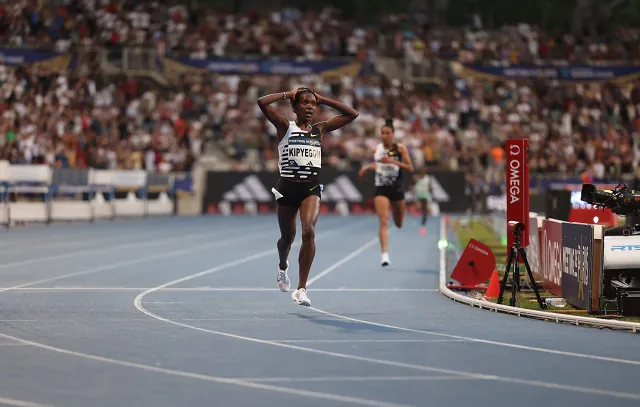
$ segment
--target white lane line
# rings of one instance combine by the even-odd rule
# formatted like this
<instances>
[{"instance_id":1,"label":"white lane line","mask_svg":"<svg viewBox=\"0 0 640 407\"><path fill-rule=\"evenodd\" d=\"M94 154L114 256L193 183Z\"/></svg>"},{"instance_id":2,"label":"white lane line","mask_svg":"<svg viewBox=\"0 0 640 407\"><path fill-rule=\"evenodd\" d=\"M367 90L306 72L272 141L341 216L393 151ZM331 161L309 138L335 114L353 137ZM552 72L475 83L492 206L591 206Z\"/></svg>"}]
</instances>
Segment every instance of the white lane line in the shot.
<instances>
[{"instance_id":1,"label":"white lane line","mask_svg":"<svg viewBox=\"0 0 640 407\"><path fill-rule=\"evenodd\" d=\"M151 289L153 287L81 287L77 286L37 287L28 287L0 287L0 292L5 291L78 291L143 291ZM279 292L278 288L260 287L194 287L176 288L170 287L157 291L194 292L270 292L275 291ZM394 288L324 288L312 290L315 292L325 292L382 293L392 293L396 292L400 293L409 292L438 292L438 289L416 289Z\"/></svg>"},{"instance_id":2,"label":"white lane line","mask_svg":"<svg viewBox=\"0 0 640 407\"><path fill-rule=\"evenodd\" d=\"M230 239L188 247L188 249L176 250L150 256L146 256L121 262L109 264L90 269L73 272L62 275L55 276L10 287L0 289L0 292L15 290L39 284L90 274L122 267L173 257L194 252L200 250L217 247L220 247L270 235L272 233L266 232L258 233L248 234Z\"/></svg>"},{"instance_id":3,"label":"white lane line","mask_svg":"<svg viewBox=\"0 0 640 407\"><path fill-rule=\"evenodd\" d=\"M639 366L640 361L634 360L616 358L556 350L545 348L513 344L470 337L440 333L426 330L413 329L387 324L378 323L366 320L349 317L342 315L329 312L311 306L310 309L322 314L328 315L333 317L358 323L381 327L402 331L443 337L463 340L492 345L531 351L553 354L557 355L602 361ZM340 261L339 264L344 264L347 257L350 259L354 256L348 256Z\"/></svg>"},{"instance_id":4,"label":"white lane line","mask_svg":"<svg viewBox=\"0 0 640 407\"><path fill-rule=\"evenodd\" d=\"M516 383L535 387L550 388L586 394L592 394L627 399L640 400L640 394L626 393L592 388L588 388L537 381L483 374L451 369L438 368L425 365L420 365L400 362L393 360L379 359L352 355L309 348L250 337L232 334L224 332L207 329L192 325L181 323L158 315L150 312L140 305L140 296L137 296L135 307L145 314L155 319L174 325L202 332L250 342L268 345L311 353L354 361L358 361L409 369L428 372L434 372L438 373L490 380L511 383Z\"/></svg>"},{"instance_id":5,"label":"white lane line","mask_svg":"<svg viewBox=\"0 0 640 407\"><path fill-rule=\"evenodd\" d=\"M214 233L210 231L201 233L180 235L160 239L137 242L130 242L118 245L110 245L102 247L84 250L74 250L67 253L62 253L49 256L32 258L6 263L0 263L0 269L3 269L30 264L72 257L95 253L109 252L121 249L135 249L141 247L157 245L177 241L181 242L187 239L198 237L224 238L228 231L223 231L220 233ZM242 228L242 233L251 230L255 230L255 227Z\"/></svg>"},{"instance_id":6,"label":"white lane line","mask_svg":"<svg viewBox=\"0 0 640 407\"><path fill-rule=\"evenodd\" d=\"M138 363L124 361L95 355L72 351L47 345L0 333L0 337L12 340L39 348L57 353L98 361L109 364L130 368L143 370L168 375L200 380L210 382L263 390L301 396L375 407L414 407L414 406L376 401L363 398L344 396L328 393L295 389L267 384L255 383L240 379L229 378L212 376L164 368ZM13 405L28 407L51 407L34 404L15 404Z\"/></svg>"},{"instance_id":7,"label":"white lane line","mask_svg":"<svg viewBox=\"0 0 640 407\"><path fill-rule=\"evenodd\" d=\"M39 238L34 237L22 239L22 243L19 239L12 241L15 245L0 246L0 254L27 252L31 255L34 251L34 247L42 246L47 249L56 248L83 246L90 244L92 249L96 246L103 246L108 244L119 243L123 240L121 236L124 232L115 230L110 233L99 233L95 231L87 235L83 236L83 234L53 235ZM211 231L207 232L203 232L203 226L196 227L187 227L171 232L175 235L183 236L186 239L210 235ZM130 241L144 240L148 239L149 233L149 229L144 232L136 235L126 234L126 238ZM76 240L66 240L70 237L76 238Z\"/></svg>"},{"instance_id":8,"label":"white lane line","mask_svg":"<svg viewBox=\"0 0 640 407\"><path fill-rule=\"evenodd\" d=\"M225 269L234 267L269 255L274 255L278 253L275 248L255 253L252 255L234 261L228 262L210 269L183 277L144 291L137 296L134 301L134 306L138 307L144 297L153 292L164 290L171 286L178 284L197 278L207 275L212 274ZM350 228L353 226L347 224L343 226L319 233L316 237L316 240L320 240L328 236L339 232L344 229ZM298 242L294 242L292 248L300 244Z\"/></svg>"},{"instance_id":9,"label":"white lane line","mask_svg":"<svg viewBox=\"0 0 640 407\"><path fill-rule=\"evenodd\" d=\"M36 403L27 401L8 398L2 397L0 397L0 404L19 407L52 407L54 406Z\"/></svg>"},{"instance_id":10,"label":"white lane line","mask_svg":"<svg viewBox=\"0 0 640 407\"><path fill-rule=\"evenodd\" d=\"M439 343L462 342L469 342L465 340L442 339L444 340L414 339L343 339L310 339L308 340L274 340L274 342L285 343Z\"/></svg>"},{"instance_id":11,"label":"white lane line","mask_svg":"<svg viewBox=\"0 0 640 407\"><path fill-rule=\"evenodd\" d=\"M623 364L636 365L640 365L640 361L585 354L573 352L569 352L545 348L534 347L487 340L464 336L447 334L436 332L402 327L374 322L350 317L325 311L314 307L309 308L319 313L341 319L347 320L358 323L392 329L402 331L443 337L499 346L524 350L553 354L570 357L573 357L603 361Z\"/></svg>"},{"instance_id":12,"label":"white lane line","mask_svg":"<svg viewBox=\"0 0 640 407\"><path fill-rule=\"evenodd\" d=\"M358 248L353 252L347 256L335 263L328 267L312 278L307 281L307 288L321 278L325 276L335 270L342 265L366 250L370 247L378 242L378 238L377 237L368 241Z\"/></svg>"},{"instance_id":13,"label":"white lane line","mask_svg":"<svg viewBox=\"0 0 640 407\"><path fill-rule=\"evenodd\" d=\"M431 376L364 376L360 377L354 376L342 376L320 377L276 377L254 378L243 378L240 380L245 380L251 382L260 382L264 383L275 382L302 382L359 382L382 381L431 381L454 380L484 380L479 378L455 376L437 376L433 375Z\"/></svg>"},{"instance_id":14,"label":"white lane line","mask_svg":"<svg viewBox=\"0 0 640 407\"><path fill-rule=\"evenodd\" d=\"M134 299L134 306L142 313L160 321L177 326L202 332L250 342L306 352L348 360L365 362L402 368L431 372L492 380L510 383L515 383L544 388L550 388L587 394L593 394L628 399L640 400L640 394L626 393L583 387L550 383L541 381L529 380L475 373L459 370L438 368L429 366L399 362L395 360L378 359L322 350L266 340L253 337L238 335L204 328L179 322L163 317L151 312L142 306L142 300L149 294L176 284L193 279L244 263L252 259L265 256L263 251L251 256L210 269L175 280L166 283L141 293ZM474 339L472 338L456 337L453 339ZM337 262L344 263L344 259Z\"/></svg>"},{"instance_id":15,"label":"white lane line","mask_svg":"<svg viewBox=\"0 0 640 407\"><path fill-rule=\"evenodd\" d=\"M125 361L58 348L40 343L23 339L0 333L0 337L12 340L20 343L55 352L127 367L134 368L176 376L238 386L301 396L376 407L416 407L409 405L384 402L356 397L343 396L330 393L293 389L270 385L250 382L237 379L211 376L200 374L180 371ZM207 270L209 274L221 269L227 268L275 253L275 248L258 253L235 262L227 263L219 267ZM351 226L346 226L335 228L318 234L317 239L321 239ZM203 275L203 273L198 273L191 278Z\"/></svg>"}]
</instances>

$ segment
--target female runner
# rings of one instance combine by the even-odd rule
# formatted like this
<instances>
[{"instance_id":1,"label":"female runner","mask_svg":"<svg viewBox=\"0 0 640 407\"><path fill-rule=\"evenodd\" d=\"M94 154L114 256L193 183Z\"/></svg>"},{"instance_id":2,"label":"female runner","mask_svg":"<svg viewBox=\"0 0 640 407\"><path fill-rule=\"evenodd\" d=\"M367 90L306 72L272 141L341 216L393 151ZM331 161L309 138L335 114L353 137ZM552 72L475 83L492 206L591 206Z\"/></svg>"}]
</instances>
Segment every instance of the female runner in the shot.
<instances>
[{"instance_id":1,"label":"female runner","mask_svg":"<svg viewBox=\"0 0 640 407\"><path fill-rule=\"evenodd\" d=\"M324 97L304 86L291 91L266 95L258 99L257 103L264 115L277 128L280 179L272 190L276 198L277 216L281 236L277 243L279 258L279 265L277 275L277 285L282 292L289 292L290 282L288 275L288 257L296 232L296 215L300 211L302 243L298 257L299 269L299 282L297 288L292 294L293 300L300 305L311 306L306 289L307 280L315 254L315 226L318 219L322 186L318 182L321 167L322 145L323 136L350 123L358 117L359 112L337 101ZM312 124L312 120L317 107L320 103L338 110L342 114L330 118L323 122ZM294 122L288 120L270 105L275 102L289 100L296 118Z\"/></svg>"},{"instance_id":2,"label":"female runner","mask_svg":"<svg viewBox=\"0 0 640 407\"><path fill-rule=\"evenodd\" d=\"M403 225L405 210L405 197L402 183L403 171L413 172L414 168L406 146L393 142L394 131L393 122L390 118L381 129L381 142L377 144L373 152L375 161L362 167L359 174L362 178L368 170L375 170L375 194L374 203L376 212L379 218L379 236L382 255L381 263L384 267L390 264L388 251L388 234L389 212L391 211L395 225L400 229Z\"/></svg>"}]
</instances>

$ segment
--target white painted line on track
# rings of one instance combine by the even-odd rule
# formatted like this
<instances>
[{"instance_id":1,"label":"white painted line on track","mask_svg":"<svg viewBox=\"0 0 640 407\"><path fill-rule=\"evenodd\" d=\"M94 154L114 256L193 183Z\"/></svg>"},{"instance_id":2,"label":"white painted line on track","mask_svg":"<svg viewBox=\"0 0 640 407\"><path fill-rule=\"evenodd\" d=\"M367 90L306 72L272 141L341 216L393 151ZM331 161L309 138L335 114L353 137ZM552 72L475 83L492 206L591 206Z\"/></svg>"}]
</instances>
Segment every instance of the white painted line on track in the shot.
<instances>
[{"instance_id":1,"label":"white painted line on track","mask_svg":"<svg viewBox=\"0 0 640 407\"><path fill-rule=\"evenodd\" d=\"M77 287L73 286L47 287L19 287L0 287L0 292L5 291L107 291L146 291L153 287ZM179 288L169 287L156 291L179 292L264 292L262 291L270 292L275 291L279 292L278 288L260 287L192 287ZM394 288L324 288L312 290L315 292L342 292L365 293L385 293L426 292L438 292L438 289L416 289Z\"/></svg>"},{"instance_id":2,"label":"white painted line on track","mask_svg":"<svg viewBox=\"0 0 640 407\"><path fill-rule=\"evenodd\" d=\"M121 249L132 249L141 247L150 246L177 241L180 242L188 238L195 237L225 238L228 234L228 231L223 231L220 233L214 233L210 231L191 235L179 235L160 239L131 242L121 244L83 250L75 250L65 253L57 254L49 256L32 258L6 263L0 263L0 269L10 268L16 266L22 266L24 265L84 255L94 253L109 252ZM255 230L254 227L242 228L242 234L250 230ZM265 235L274 234L272 233L265 233Z\"/></svg>"},{"instance_id":3,"label":"white painted line on track","mask_svg":"<svg viewBox=\"0 0 640 407\"><path fill-rule=\"evenodd\" d=\"M125 361L79 352L72 351L47 345L0 333L0 337L12 340L39 348L45 350L119 366L124 367L143 370L168 375L200 380L215 383L232 385L281 393L294 395L335 401L375 407L415 407L408 405L376 401L363 398L344 396L328 393L295 389L267 384L255 383L240 379L229 378L212 376L170 369L138 363ZM14 405L28 407L51 407L34 404L12 404Z\"/></svg>"},{"instance_id":4,"label":"white painted line on track","mask_svg":"<svg viewBox=\"0 0 640 407\"><path fill-rule=\"evenodd\" d=\"M640 400L640 394L627 393L598 389L536 381L476 373L458 370L438 368L425 365L420 365L400 362L392 360L380 359L365 357L342 353L321 350L282 343L245 336L207 329L192 325L182 323L166 318L162 317L147 310L140 304L140 296L137 296L135 304L136 308L145 314L160 321L174 325L202 332L250 342L268 345L306 352L324 356L334 357L348 360L365 362L396 367L428 372L431 372L504 382L521 384L531 386L556 389L580 393L607 396L618 398Z\"/></svg>"},{"instance_id":5,"label":"white painted line on track","mask_svg":"<svg viewBox=\"0 0 640 407\"><path fill-rule=\"evenodd\" d=\"M363 324L387 328L402 331L457 339L474 342L505 347L538 352L554 354L562 356L572 357L632 365L640 366L640 361L615 358L593 355L572 352L568 352L544 348L534 347L487 340L457 335L447 334L437 332L408 328L374 322L366 320L349 317L342 315L329 312L317 308L309 307L314 311L337 318Z\"/></svg>"},{"instance_id":6,"label":"white painted line on track","mask_svg":"<svg viewBox=\"0 0 640 407\"><path fill-rule=\"evenodd\" d=\"M11 406L22 407L52 407L54 406L36 403L27 401L8 398L2 397L0 397L0 404Z\"/></svg>"},{"instance_id":7,"label":"white painted line on track","mask_svg":"<svg viewBox=\"0 0 640 407\"><path fill-rule=\"evenodd\" d=\"M0 246L0 255L6 253L26 252L33 255L34 247L42 247L47 249L54 248L74 247L78 246L82 247L86 247L89 242L92 247L118 243L122 243L122 231L115 231L100 234L94 231L88 235L79 234L35 236L25 238L10 242L16 245L10 245ZM179 230L172 231L172 234L188 239L212 236L212 230L206 231L201 227L190 227ZM143 233L131 234L126 234L126 239L130 241L146 240L149 236L149 230ZM81 238L78 240L67 240L68 237Z\"/></svg>"},{"instance_id":8,"label":"white painted line on track","mask_svg":"<svg viewBox=\"0 0 640 407\"><path fill-rule=\"evenodd\" d=\"M265 252L258 252L251 256L210 269L168 282L139 294L134 301L134 306L141 312L157 320L177 326L202 332L259 344L267 345L348 360L357 361L416 370L491 380L509 383L516 383L536 387L549 388L580 393L607 396L618 398L640 400L640 394L627 393L598 389L551 383L546 382L483 374L459 370L438 368L429 366L399 362L395 360L380 359L327 351L283 343L208 329L175 321L161 316L151 312L142 306L142 301L145 296L162 289L228 268L242 264L253 259L266 256ZM442 335L458 339L467 339L478 341L473 338L468 338L456 336ZM346 262L344 258L335 263L342 264ZM396 329L410 331L399 327L387 326ZM314 308L310 308L316 312L327 313ZM355 322L368 323L368 321L361 320ZM590 355L581 355L585 357L596 358ZM329 314L338 317L343 317L336 314ZM334 264L328 267L335 269ZM347 256L350 260L354 256ZM425 333L420 331L415 330L419 333Z\"/></svg>"},{"instance_id":9,"label":"white painted line on track","mask_svg":"<svg viewBox=\"0 0 640 407\"><path fill-rule=\"evenodd\" d=\"M165 252L150 256L139 257L135 259L105 265L86 270L78 271L26 283L10 287L0 289L0 292L10 291L24 288L39 284L80 276L132 265L169 258L186 254L209 248L220 247L270 235L270 232L247 234L233 238L220 241L212 242L194 246L184 249Z\"/></svg>"},{"instance_id":10,"label":"white painted line on track","mask_svg":"<svg viewBox=\"0 0 640 407\"><path fill-rule=\"evenodd\" d=\"M378 238L377 237L368 241L353 252L347 256L335 263L328 267L312 278L307 281L307 288L321 278L325 276L335 270L343 264L347 262L378 242Z\"/></svg>"},{"instance_id":11,"label":"white painted line on track","mask_svg":"<svg viewBox=\"0 0 640 407\"><path fill-rule=\"evenodd\" d=\"M320 377L277 377L251 378L241 379L252 382L261 382L265 383L274 382L298 382L302 383L307 382L359 382L382 381L432 381L455 380L484 380L479 378L455 376L439 376L433 375L431 376L364 376L360 377L354 376L342 376Z\"/></svg>"},{"instance_id":12,"label":"white painted line on track","mask_svg":"<svg viewBox=\"0 0 640 407\"><path fill-rule=\"evenodd\" d=\"M409 405L385 402L356 397L344 396L330 393L293 389L266 384L254 383L238 379L219 377L187 372L130 362L94 355L59 348L1 333L0 337L15 341L19 343L58 353L65 354L115 365L131 368L135 368L164 374L244 387L301 396L375 407L416 407ZM210 274L220 269L227 268L275 253L275 248L264 251L245 258L240 261L228 263L220 267L207 270ZM352 227L350 224L317 234L318 240L338 232L343 229ZM189 276L189 279L205 274L197 272L197 275ZM24 407L50 407L37 405L27 405Z\"/></svg>"},{"instance_id":13,"label":"white painted line on track","mask_svg":"<svg viewBox=\"0 0 640 407\"><path fill-rule=\"evenodd\" d=\"M285 343L439 343L462 342L469 342L465 340L444 339L440 340L434 339L435 340L423 339L350 339L320 339L298 340L273 340L274 342Z\"/></svg>"}]
</instances>

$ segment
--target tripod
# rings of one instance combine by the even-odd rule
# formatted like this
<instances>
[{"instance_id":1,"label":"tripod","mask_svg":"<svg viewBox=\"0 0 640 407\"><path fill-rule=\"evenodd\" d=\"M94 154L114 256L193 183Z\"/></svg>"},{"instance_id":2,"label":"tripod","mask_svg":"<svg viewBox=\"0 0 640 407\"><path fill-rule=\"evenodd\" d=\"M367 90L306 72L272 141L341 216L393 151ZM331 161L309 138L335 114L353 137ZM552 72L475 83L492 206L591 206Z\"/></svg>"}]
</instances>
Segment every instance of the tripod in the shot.
<instances>
[{"instance_id":1,"label":"tripod","mask_svg":"<svg viewBox=\"0 0 640 407\"><path fill-rule=\"evenodd\" d=\"M524 262L532 286L541 309L546 309L546 303L543 302L541 298L538 290L527 258L525 249L521 247L520 234L522 230L518 227L516 227L513 232L514 238L514 244L510 249L504 276L500 288L500 292L497 301L498 304L502 304L504 291L512 263L514 267L514 271L512 293L509 304L511 306L515 306L516 298L516 294L520 289L520 280L519 257L520 255Z\"/></svg>"}]
</instances>

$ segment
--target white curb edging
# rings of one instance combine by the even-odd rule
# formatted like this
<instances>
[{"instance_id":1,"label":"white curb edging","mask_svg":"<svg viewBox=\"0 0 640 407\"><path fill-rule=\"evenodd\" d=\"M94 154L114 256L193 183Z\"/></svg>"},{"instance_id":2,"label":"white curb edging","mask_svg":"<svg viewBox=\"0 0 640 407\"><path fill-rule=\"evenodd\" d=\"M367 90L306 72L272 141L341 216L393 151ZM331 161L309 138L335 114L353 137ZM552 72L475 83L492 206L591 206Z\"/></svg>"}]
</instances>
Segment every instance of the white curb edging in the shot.
<instances>
[{"instance_id":1,"label":"white curb edging","mask_svg":"<svg viewBox=\"0 0 640 407\"><path fill-rule=\"evenodd\" d=\"M459 294L453 291L447 287L446 252L446 247L439 247L440 254L439 287L439 291L445 296L455 301L484 309L511 314L545 320L568 323L575 325L583 325L606 328L630 330L635 333L640 329L640 323L606 320L595 318L561 314L543 311L533 310L499 304L483 300L476 299ZM440 240L446 239L446 226L444 213L440 220Z\"/></svg>"}]
</instances>

